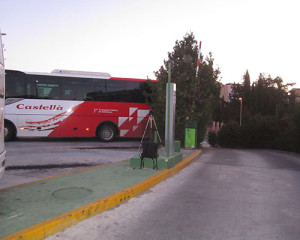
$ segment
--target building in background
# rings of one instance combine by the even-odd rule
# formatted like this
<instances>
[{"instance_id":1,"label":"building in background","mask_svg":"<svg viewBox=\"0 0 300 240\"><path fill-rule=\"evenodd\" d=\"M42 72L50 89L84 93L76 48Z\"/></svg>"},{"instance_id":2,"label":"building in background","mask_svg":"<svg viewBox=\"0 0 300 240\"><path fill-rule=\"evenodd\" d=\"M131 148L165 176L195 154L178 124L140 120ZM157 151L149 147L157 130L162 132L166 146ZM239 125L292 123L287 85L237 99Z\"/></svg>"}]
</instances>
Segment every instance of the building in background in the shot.
<instances>
[{"instance_id":1,"label":"building in background","mask_svg":"<svg viewBox=\"0 0 300 240\"><path fill-rule=\"evenodd\" d=\"M220 99L223 99L223 101L228 102L230 101L230 95L232 92L233 84L229 83L227 84L226 84L221 87L220 94Z\"/></svg>"},{"instance_id":2,"label":"building in background","mask_svg":"<svg viewBox=\"0 0 300 240\"><path fill-rule=\"evenodd\" d=\"M225 107L230 101L230 94L232 93L233 89L233 84L229 83L228 84L222 85L221 88L219 98L219 115L214 117L209 123L207 130L207 132L213 132L218 133L221 128L222 128L223 124L223 120L221 116L221 109Z\"/></svg>"},{"instance_id":3,"label":"building in background","mask_svg":"<svg viewBox=\"0 0 300 240\"><path fill-rule=\"evenodd\" d=\"M300 88L293 88L290 92L291 100L293 103L300 103Z\"/></svg>"}]
</instances>

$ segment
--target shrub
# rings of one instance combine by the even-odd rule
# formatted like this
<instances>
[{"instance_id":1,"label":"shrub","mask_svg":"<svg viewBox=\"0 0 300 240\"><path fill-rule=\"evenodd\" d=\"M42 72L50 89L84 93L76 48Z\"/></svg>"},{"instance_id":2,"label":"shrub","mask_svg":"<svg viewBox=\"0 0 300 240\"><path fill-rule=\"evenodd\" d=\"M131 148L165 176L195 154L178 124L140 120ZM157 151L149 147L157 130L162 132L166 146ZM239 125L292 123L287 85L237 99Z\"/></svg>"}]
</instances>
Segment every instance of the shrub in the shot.
<instances>
[{"instance_id":1,"label":"shrub","mask_svg":"<svg viewBox=\"0 0 300 240\"><path fill-rule=\"evenodd\" d=\"M241 128L237 122L229 122L225 124L220 131L218 137L219 145L223 147L236 147L259 148L277 149L298 152L300 152L300 104L292 108L292 114L288 115L284 118L278 119L274 116L265 116L259 115L249 116L243 123Z\"/></svg>"},{"instance_id":2,"label":"shrub","mask_svg":"<svg viewBox=\"0 0 300 240\"><path fill-rule=\"evenodd\" d=\"M280 134L278 130L277 129L276 119L274 117L270 117L266 116L257 115L255 116L249 117L240 128L240 145L244 147L251 148L275 148L277 136Z\"/></svg>"},{"instance_id":3,"label":"shrub","mask_svg":"<svg viewBox=\"0 0 300 240\"><path fill-rule=\"evenodd\" d=\"M215 132L211 131L208 133L208 141L211 146L216 146L217 144L217 134Z\"/></svg>"},{"instance_id":4,"label":"shrub","mask_svg":"<svg viewBox=\"0 0 300 240\"><path fill-rule=\"evenodd\" d=\"M288 139L289 144L288 146L288 150L296 152L300 152L300 104L298 104L294 107L293 111L293 115L291 121L291 125L289 130Z\"/></svg>"},{"instance_id":5,"label":"shrub","mask_svg":"<svg viewBox=\"0 0 300 240\"><path fill-rule=\"evenodd\" d=\"M231 121L224 125L223 126L219 133L218 140L219 138L219 145L223 147L239 147L239 129L240 127L238 123L233 121Z\"/></svg>"}]
</instances>

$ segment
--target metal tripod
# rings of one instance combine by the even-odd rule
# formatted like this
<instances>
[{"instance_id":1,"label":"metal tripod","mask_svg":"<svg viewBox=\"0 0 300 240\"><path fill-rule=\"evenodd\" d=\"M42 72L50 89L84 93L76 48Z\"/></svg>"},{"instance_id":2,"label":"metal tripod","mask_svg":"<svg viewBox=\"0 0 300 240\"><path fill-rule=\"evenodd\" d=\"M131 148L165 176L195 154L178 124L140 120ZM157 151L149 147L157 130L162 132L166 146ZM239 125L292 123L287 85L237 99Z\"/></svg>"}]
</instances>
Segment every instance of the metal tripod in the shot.
<instances>
[{"instance_id":1,"label":"metal tripod","mask_svg":"<svg viewBox=\"0 0 300 240\"><path fill-rule=\"evenodd\" d=\"M156 132L160 142L162 148L165 155L165 151L159 134L152 110L149 111L149 116L144 132L139 146L139 150L138 150L140 153L140 148L141 148L144 141L145 136L147 131L150 129L150 142L153 142L153 124L154 126L154 131Z\"/></svg>"}]
</instances>

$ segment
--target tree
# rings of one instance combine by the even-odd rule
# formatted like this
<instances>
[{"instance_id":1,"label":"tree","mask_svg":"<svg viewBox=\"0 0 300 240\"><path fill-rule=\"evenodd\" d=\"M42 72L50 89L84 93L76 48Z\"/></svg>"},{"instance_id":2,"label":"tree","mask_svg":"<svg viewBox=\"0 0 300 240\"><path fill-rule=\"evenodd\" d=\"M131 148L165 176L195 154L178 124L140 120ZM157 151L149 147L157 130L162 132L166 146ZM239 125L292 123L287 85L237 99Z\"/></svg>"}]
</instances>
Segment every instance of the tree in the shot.
<instances>
[{"instance_id":1,"label":"tree","mask_svg":"<svg viewBox=\"0 0 300 240\"><path fill-rule=\"evenodd\" d=\"M226 146L235 139L239 139L237 145L231 144L230 146L248 147L255 148L267 148L280 149L299 152L300 146L300 110L299 105L290 103L289 104L288 87L294 85L293 83L283 84L283 80L279 77L273 78L261 73L256 81L250 87L250 76L247 70L243 77L244 81L242 84L234 84L232 93L230 97L231 100L228 104L227 109L228 115L227 124L225 124L219 135L219 145ZM238 123L239 107L238 97L243 97L243 123L241 127L237 128Z\"/></svg>"},{"instance_id":2,"label":"tree","mask_svg":"<svg viewBox=\"0 0 300 240\"><path fill-rule=\"evenodd\" d=\"M294 84L283 84L283 81L279 76L274 79L269 75L268 77L261 73L257 81L254 91L256 90L256 113L264 115L268 115L275 116L279 117L280 113L279 109L282 109L287 106L288 102L288 87Z\"/></svg>"},{"instance_id":3,"label":"tree","mask_svg":"<svg viewBox=\"0 0 300 240\"><path fill-rule=\"evenodd\" d=\"M273 116L282 117L284 113L287 109L288 99L288 87L294 84L283 84L283 80L279 77L273 79L270 75L267 77L262 73L259 74L258 80L254 82L251 87L249 72L248 74L248 70L243 77L244 81L243 84L234 84L233 89L231 96L229 105L229 109L232 113L232 117L228 120L232 119L237 120L239 109L239 105L238 98L243 97L243 114L244 118L257 114L260 114L266 116Z\"/></svg>"},{"instance_id":4,"label":"tree","mask_svg":"<svg viewBox=\"0 0 300 240\"><path fill-rule=\"evenodd\" d=\"M151 92L152 105L155 110L155 115L160 133L164 133L165 105L165 89L168 78L168 62L172 62L171 82L176 83L177 88L176 95L176 115L175 124L176 138L181 140L183 143L184 137L184 125L187 120L193 120L198 122L198 140L203 140L207 124L210 119L213 110L218 101L220 86L218 79L220 73L219 69L214 69L214 60L211 53L204 61L202 54L201 56L198 76L196 79L197 53L198 45L192 32L184 36L183 40L180 41L176 41L172 52L168 54L168 61L165 61L163 66L161 66L159 70L155 72L156 77L160 82L152 85L152 94Z\"/></svg>"},{"instance_id":5,"label":"tree","mask_svg":"<svg viewBox=\"0 0 300 240\"><path fill-rule=\"evenodd\" d=\"M243 81L243 85L244 91L243 96L245 100L249 100L251 92L250 80L250 76L248 70L247 70L243 77L244 83Z\"/></svg>"}]
</instances>

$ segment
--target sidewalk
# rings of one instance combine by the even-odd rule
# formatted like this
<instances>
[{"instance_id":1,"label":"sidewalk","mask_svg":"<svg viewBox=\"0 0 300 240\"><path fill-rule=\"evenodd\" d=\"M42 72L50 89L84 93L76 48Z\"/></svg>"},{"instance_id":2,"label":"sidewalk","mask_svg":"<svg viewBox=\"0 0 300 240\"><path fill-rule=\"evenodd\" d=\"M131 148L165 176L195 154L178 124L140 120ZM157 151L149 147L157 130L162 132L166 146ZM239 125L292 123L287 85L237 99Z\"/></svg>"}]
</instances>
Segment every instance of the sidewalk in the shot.
<instances>
[{"instance_id":1,"label":"sidewalk","mask_svg":"<svg viewBox=\"0 0 300 240\"><path fill-rule=\"evenodd\" d=\"M183 168L200 152L198 151L183 151L184 160L177 165L182 165L169 170L135 169L130 168L128 160L108 165L96 167L90 169L26 184L0 190L0 239L28 239L42 239L78 222L127 200L132 197L149 188Z\"/></svg>"}]
</instances>

